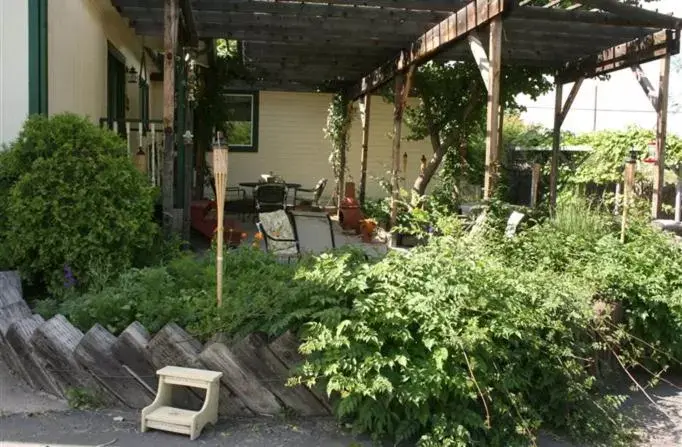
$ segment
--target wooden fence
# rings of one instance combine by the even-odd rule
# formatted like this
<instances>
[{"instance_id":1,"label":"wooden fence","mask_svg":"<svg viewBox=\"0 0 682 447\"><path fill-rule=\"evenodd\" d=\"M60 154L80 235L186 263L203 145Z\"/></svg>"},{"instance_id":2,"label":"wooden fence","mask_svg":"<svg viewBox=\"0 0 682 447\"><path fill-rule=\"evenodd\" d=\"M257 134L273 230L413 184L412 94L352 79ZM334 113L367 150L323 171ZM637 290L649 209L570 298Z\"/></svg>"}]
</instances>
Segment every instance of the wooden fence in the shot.
<instances>
[{"instance_id":1,"label":"wooden fence","mask_svg":"<svg viewBox=\"0 0 682 447\"><path fill-rule=\"evenodd\" d=\"M156 370L169 365L221 371L220 417L240 416L275 415L286 410L304 416L321 416L331 414L330 403L322 391L301 386L287 387L286 382L292 370L304 360L298 352L299 342L293 334L286 333L270 342L263 334L252 334L240 340L226 343L226 337L218 335L204 345L176 324L170 323L153 336L137 321L116 337L98 323L84 334L60 314L46 321L41 316L33 314L23 298L20 278L16 272L0 272L0 354L11 370L33 388L64 398L70 389L85 389L95 392L105 405L141 409L152 402L157 386ZM200 408L204 396L189 388L180 388L173 398L174 404L195 410Z\"/></svg>"}]
</instances>

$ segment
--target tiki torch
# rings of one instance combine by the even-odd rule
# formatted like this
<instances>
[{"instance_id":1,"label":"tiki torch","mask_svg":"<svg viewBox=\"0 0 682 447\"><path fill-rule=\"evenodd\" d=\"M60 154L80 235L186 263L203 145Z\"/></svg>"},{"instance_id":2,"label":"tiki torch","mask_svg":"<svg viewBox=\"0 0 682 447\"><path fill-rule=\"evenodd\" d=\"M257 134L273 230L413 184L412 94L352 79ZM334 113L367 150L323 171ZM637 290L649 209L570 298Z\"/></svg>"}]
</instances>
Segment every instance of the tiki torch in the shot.
<instances>
[{"instance_id":1,"label":"tiki torch","mask_svg":"<svg viewBox=\"0 0 682 447\"><path fill-rule=\"evenodd\" d=\"M216 266L217 270L216 274L217 300L217 304L220 308L222 304L223 262L223 247L224 225L224 205L227 180L228 162L228 146L224 141L222 132L218 132L214 141L213 148L213 166L216 195L217 219L217 245Z\"/></svg>"}]
</instances>

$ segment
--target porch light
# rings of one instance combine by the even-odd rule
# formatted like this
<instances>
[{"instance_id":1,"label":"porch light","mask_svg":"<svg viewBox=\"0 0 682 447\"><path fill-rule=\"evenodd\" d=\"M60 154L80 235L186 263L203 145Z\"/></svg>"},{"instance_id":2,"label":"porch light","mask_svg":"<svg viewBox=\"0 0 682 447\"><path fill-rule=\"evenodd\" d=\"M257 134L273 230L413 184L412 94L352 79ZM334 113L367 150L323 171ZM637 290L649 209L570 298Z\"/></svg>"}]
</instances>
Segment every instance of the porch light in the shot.
<instances>
[{"instance_id":1,"label":"porch light","mask_svg":"<svg viewBox=\"0 0 682 447\"><path fill-rule=\"evenodd\" d=\"M126 75L127 83L130 84L137 84L138 82L138 73L134 67L131 67L126 70Z\"/></svg>"}]
</instances>

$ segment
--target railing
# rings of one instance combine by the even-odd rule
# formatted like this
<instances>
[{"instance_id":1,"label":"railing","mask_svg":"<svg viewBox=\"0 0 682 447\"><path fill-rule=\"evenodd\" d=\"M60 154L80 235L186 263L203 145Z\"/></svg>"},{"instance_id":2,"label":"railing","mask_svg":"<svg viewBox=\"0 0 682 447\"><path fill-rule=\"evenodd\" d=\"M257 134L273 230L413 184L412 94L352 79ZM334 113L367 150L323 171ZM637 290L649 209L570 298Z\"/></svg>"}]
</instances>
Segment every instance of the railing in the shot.
<instances>
[{"instance_id":1,"label":"railing","mask_svg":"<svg viewBox=\"0 0 682 447\"><path fill-rule=\"evenodd\" d=\"M141 157L140 150L144 153L145 160L142 163L146 165L146 169L150 182L155 186L161 186L161 168L163 165L163 144L164 136L162 120L149 120L145 130L145 124L140 119L113 120L106 118L100 118L100 127L106 127L122 136L126 140L129 153L131 157Z\"/></svg>"}]
</instances>

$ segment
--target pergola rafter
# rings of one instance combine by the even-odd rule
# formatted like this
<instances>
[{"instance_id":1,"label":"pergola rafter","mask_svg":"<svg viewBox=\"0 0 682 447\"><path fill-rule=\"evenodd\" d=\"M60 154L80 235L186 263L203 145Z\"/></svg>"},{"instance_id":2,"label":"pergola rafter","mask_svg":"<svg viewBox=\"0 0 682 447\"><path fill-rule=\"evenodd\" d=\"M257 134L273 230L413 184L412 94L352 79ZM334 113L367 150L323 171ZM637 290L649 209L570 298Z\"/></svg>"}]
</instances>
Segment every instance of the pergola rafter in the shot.
<instances>
[{"instance_id":1,"label":"pergola rafter","mask_svg":"<svg viewBox=\"0 0 682 447\"><path fill-rule=\"evenodd\" d=\"M528 6L528 1L506 0L173 0L179 2L184 35L190 39L223 38L241 41L246 65L252 70L252 87L305 91L326 91L343 89L349 99L354 100L366 96L393 79L430 60L472 60L471 49L467 36L474 31L479 35L478 49L487 49L490 67L514 64L543 67L555 73L558 85L600 75L679 53L681 19L623 4L615 0L581 0L564 9L557 0L542 7ZM164 6L169 0L110 0L139 35L162 36L164 32ZM557 115L558 129L568 113L568 107L562 106ZM494 133L495 115L489 116L489 131ZM492 152L488 158L491 164L496 162L496 155ZM498 148L494 142L489 145L489 152ZM495 166L488 166L487 171L494 174ZM666 138L658 137L659 145Z\"/></svg>"}]
</instances>

